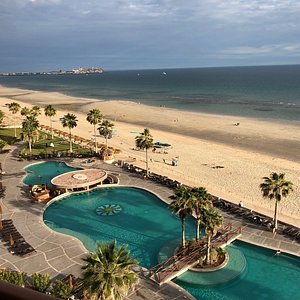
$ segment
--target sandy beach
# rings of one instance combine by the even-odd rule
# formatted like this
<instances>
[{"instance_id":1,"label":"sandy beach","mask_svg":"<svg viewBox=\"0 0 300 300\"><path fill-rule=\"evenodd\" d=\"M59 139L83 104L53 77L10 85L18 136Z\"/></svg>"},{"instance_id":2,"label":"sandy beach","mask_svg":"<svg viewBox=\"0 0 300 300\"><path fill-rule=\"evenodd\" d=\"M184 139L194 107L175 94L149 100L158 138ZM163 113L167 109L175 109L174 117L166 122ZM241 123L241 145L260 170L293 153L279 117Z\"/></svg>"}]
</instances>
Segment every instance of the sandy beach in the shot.
<instances>
[{"instance_id":1,"label":"sandy beach","mask_svg":"<svg viewBox=\"0 0 300 300\"><path fill-rule=\"evenodd\" d=\"M91 139L93 127L86 121L86 114L90 109L99 108L106 118L111 119L115 124L116 133L109 141L109 145L119 148L123 151L116 159L125 159L136 158L136 164L145 167L144 152L135 150L135 136L146 127L150 128L155 141L167 142L172 145L167 154L150 152L150 171L163 174L189 185L206 187L210 193L236 203L242 200L245 206L273 217L274 202L262 198L259 186L263 176L269 176L271 172L281 172L286 173L286 178L294 183L294 192L280 203L279 209L280 213L279 218L284 221L300 226L300 124L295 122L284 122L237 117L206 114L180 111L163 107L151 107L136 103L124 101L101 101L93 99L76 98L57 93L50 93L0 87L0 99L1 109L7 115L4 121L5 125L12 125L17 118L21 124L21 115L12 116L4 104L14 101L19 102L23 106L37 105L41 107L52 104L58 111L53 123L54 128L63 129L59 120L67 111L76 114L78 119L78 126L73 130L74 134ZM49 120L42 114L39 118L40 124L49 125ZM178 166L174 167L170 164L173 157L179 157ZM102 137L98 141L105 141Z\"/></svg>"}]
</instances>

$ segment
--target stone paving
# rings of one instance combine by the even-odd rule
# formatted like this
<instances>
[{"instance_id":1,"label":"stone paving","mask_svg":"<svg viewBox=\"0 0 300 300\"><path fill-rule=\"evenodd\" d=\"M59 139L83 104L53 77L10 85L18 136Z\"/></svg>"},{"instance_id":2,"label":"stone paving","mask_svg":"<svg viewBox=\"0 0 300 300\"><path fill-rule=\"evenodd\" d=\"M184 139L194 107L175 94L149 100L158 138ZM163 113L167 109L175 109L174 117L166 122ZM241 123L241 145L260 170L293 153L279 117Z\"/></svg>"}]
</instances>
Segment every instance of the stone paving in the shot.
<instances>
[{"instance_id":1,"label":"stone paving","mask_svg":"<svg viewBox=\"0 0 300 300\"><path fill-rule=\"evenodd\" d=\"M0 267L5 267L26 272L30 274L35 272L48 273L51 277L60 278L71 273L79 277L81 273L82 259L88 252L80 241L73 237L55 232L46 226L43 221L43 213L45 205L32 202L28 196L28 188L22 183L22 179L26 174L23 168L33 162L19 161L16 156L18 149L12 146L12 153L6 154L0 154L0 160L2 163L2 167L6 174L2 176L2 183L5 188L5 196L1 199L1 204L3 211L2 219L12 218L17 229L23 236L27 242L31 244L37 251L29 256L23 258L10 254L3 242L0 243ZM234 217L222 212L226 223L233 223L234 226L242 226L242 235L240 240L276 250L279 249L284 252L300 256L300 244L295 240L279 234L274 235L263 227L247 223L245 220ZM107 171L115 173L120 176L120 185L140 187L151 191L158 196L164 201L168 203L170 202L169 196L174 192L170 189L141 178L134 174L126 172L116 166L104 164L100 161L90 164L82 164L82 159L64 159L68 164L88 168L102 168ZM193 297L178 286L171 282L160 287L143 276L141 271L140 282L136 290L129 295L126 299L153 299L157 300L172 299L194 299Z\"/></svg>"},{"instance_id":2,"label":"stone paving","mask_svg":"<svg viewBox=\"0 0 300 300\"><path fill-rule=\"evenodd\" d=\"M36 272L44 274L48 274L53 278L61 278L71 273L79 277L81 273L82 259L88 252L79 239L53 231L43 223L44 204L39 204L32 201L28 196L28 187L23 184L22 180L26 173L23 168L32 163L27 161L18 161L16 147L11 147L13 151L8 154L0 154L0 161L5 172L0 181L5 189L4 197L0 201L3 211L2 218L5 219L11 218L18 231L23 235L24 239L36 249L36 252L24 258L11 254L8 250L4 242L0 242L0 268L7 268L19 271L23 271L29 274ZM139 283L134 291L129 294L126 300L139 300L146 299L161 300L174 299L178 300L189 299L195 299L192 296L176 284L171 282L160 287L143 276L143 272L140 272L139 279ZM122 174L120 177L124 185L138 185L135 178ZM82 160L68 160L68 164L79 166ZM85 168L94 167L89 164L82 164ZM101 167L111 167L105 164ZM119 169L114 169L115 172L119 172Z\"/></svg>"}]
</instances>

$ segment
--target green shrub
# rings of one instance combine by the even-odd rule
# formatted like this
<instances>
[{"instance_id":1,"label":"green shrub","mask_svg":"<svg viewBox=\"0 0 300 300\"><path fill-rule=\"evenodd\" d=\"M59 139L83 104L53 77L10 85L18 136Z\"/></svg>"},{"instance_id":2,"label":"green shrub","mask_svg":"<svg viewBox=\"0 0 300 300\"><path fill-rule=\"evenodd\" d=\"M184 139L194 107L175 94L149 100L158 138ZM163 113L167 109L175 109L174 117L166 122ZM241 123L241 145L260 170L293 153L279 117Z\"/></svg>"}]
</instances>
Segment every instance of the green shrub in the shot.
<instances>
[{"instance_id":1,"label":"green shrub","mask_svg":"<svg viewBox=\"0 0 300 300\"><path fill-rule=\"evenodd\" d=\"M38 273L33 273L35 274L32 274L29 281L30 285L31 288L35 290L40 292L45 293L48 288L49 288L51 281L50 276L47 274L43 275Z\"/></svg>"},{"instance_id":2,"label":"green shrub","mask_svg":"<svg viewBox=\"0 0 300 300\"><path fill-rule=\"evenodd\" d=\"M0 140L0 150L2 150L5 145L6 147L7 143L7 142L1 139Z\"/></svg>"},{"instance_id":3,"label":"green shrub","mask_svg":"<svg viewBox=\"0 0 300 300\"><path fill-rule=\"evenodd\" d=\"M24 286L24 282L26 274L27 273L22 272L18 272L12 271L13 272L7 271L1 271L0 274L0 281L6 282L12 284L23 287Z\"/></svg>"},{"instance_id":4,"label":"green shrub","mask_svg":"<svg viewBox=\"0 0 300 300\"><path fill-rule=\"evenodd\" d=\"M62 299L67 299L71 297L72 295L72 289L68 284L61 281L62 280L57 280L53 283L52 287L51 294Z\"/></svg>"}]
</instances>

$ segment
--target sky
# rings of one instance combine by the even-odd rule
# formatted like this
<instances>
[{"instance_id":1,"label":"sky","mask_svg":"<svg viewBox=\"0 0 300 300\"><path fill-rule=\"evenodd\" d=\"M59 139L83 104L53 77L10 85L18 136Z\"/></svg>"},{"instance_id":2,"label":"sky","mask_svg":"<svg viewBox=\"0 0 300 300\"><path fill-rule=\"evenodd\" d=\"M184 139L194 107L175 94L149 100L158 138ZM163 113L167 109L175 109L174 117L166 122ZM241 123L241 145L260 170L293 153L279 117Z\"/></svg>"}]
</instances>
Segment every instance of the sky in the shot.
<instances>
[{"instance_id":1,"label":"sky","mask_svg":"<svg viewBox=\"0 0 300 300\"><path fill-rule=\"evenodd\" d=\"M98 66L108 70L201 67L291 64L300 64L300 0L294 0L91 0L0 0L0 72L29 71L68 70L73 68Z\"/></svg>"}]
</instances>

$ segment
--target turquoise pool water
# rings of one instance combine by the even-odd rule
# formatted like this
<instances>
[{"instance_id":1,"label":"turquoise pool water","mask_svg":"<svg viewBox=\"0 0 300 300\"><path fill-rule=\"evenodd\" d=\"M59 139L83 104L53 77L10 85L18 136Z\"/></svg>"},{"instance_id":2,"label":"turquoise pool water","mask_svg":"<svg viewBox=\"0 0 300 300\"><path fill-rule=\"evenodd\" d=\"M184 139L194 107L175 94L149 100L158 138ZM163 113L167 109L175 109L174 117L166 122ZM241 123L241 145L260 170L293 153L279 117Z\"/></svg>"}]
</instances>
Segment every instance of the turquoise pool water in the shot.
<instances>
[{"instance_id":1,"label":"turquoise pool water","mask_svg":"<svg viewBox=\"0 0 300 300\"><path fill-rule=\"evenodd\" d=\"M50 227L60 232L70 234L79 238L84 244L88 250L94 251L95 245L98 241L110 241L116 239L119 244L127 244L133 256L138 260L140 265L147 267L153 266L158 263L157 256L159 251L168 241L180 238L181 234L181 229L180 220L169 212L168 206L153 194L143 190L134 188L121 188L103 188L83 193L70 195L50 205L44 213L44 221ZM108 204L114 204L121 207L121 211L113 215L100 215L98 208ZM191 219L186 225L187 234L194 234L194 224Z\"/></svg>"},{"instance_id":2,"label":"turquoise pool water","mask_svg":"<svg viewBox=\"0 0 300 300\"><path fill-rule=\"evenodd\" d=\"M51 229L78 237L90 251L94 251L96 242L117 240L119 245L128 244L132 254L142 266L150 267L156 264L159 251L167 244L181 236L181 228L179 219L171 214L167 205L154 195L141 189L119 187L115 188L105 188L83 193L70 195L50 205L44 212L44 221ZM236 242L229 248L237 248L242 252L246 262L246 266L240 274L230 281L216 286L210 285L205 287L198 285L189 284L189 276L205 276L205 274L193 274L189 272L178 278L175 282L187 290L198 299L276 299L300 299L299 283L300 279L300 259L287 255L274 256L274 252L266 249L240 242ZM99 208L109 204L113 204L122 209L118 213L110 215L98 215ZM188 235L194 235L194 224L193 220L187 220L186 229ZM226 269L221 271L226 276Z\"/></svg>"},{"instance_id":3,"label":"turquoise pool water","mask_svg":"<svg viewBox=\"0 0 300 300\"><path fill-rule=\"evenodd\" d=\"M189 279L188 277L193 276L192 272L187 272L176 279L175 282L191 293L197 299L209 300L213 299L232 300L251 300L255 299L272 300L281 300L300 299L300 259L289 255L282 254L279 256L274 256L274 251L249 244L239 241L237 241L228 247L229 249L236 248L242 251L246 260L246 267L243 273L239 274L235 279L223 284L205 287L186 283ZM225 267L224 270L217 271L225 276L228 272L230 277L232 271ZM205 276L205 274L198 274L198 276Z\"/></svg>"},{"instance_id":4,"label":"turquoise pool water","mask_svg":"<svg viewBox=\"0 0 300 300\"><path fill-rule=\"evenodd\" d=\"M26 177L23 180L24 183L28 185L45 184L48 186L52 185L51 184L51 179L61 174L72 171L81 169L79 168L75 168L67 166L65 163L61 162L49 161L51 162L43 162L30 165L25 168L25 170L27 173Z\"/></svg>"}]
</instances>

